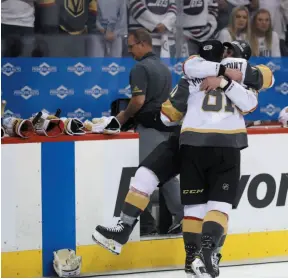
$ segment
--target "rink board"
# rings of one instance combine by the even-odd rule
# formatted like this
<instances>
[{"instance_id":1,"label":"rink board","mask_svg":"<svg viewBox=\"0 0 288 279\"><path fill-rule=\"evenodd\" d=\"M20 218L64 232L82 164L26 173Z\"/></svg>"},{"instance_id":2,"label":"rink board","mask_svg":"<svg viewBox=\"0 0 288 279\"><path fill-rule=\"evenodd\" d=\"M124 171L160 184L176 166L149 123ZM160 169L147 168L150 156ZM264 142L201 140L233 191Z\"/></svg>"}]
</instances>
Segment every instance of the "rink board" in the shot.
<instances>
[{"instance_id":1,"label":"rink board","mask_svg":"<svg viewBox=\"0 0 288 279\"><path fill-rule=\"evenodd\" d=\"M77 253L83 257L82 274L89 274L124 270L157 268L183 265L184 257L183 240L179 238L140 240L139 233L139 223L131 237L131 241L124 248L120 256L116 256L93 243L91 236L96 224L110 224L115 222L114 215L119 186L122 182L125 170L138 166L138 140L137 135L122 134L115 138L100 136L78 138L67 137L45 140L38 138L34 141L26 142L8 139L2 140L2 209L2 277L26 277L53 276L52 260L54 250L65 248L76 249ZM288 154L288 129L270 130L264 135L262 130L258 130L249 136L250 147L242 151L242 172L241 183L242 191L237 208L232 211L229 233L223 251L223 263L266 260L288 256L288 223L287 212L288 166L287 162Z\"/></svg>"}]
</instances>

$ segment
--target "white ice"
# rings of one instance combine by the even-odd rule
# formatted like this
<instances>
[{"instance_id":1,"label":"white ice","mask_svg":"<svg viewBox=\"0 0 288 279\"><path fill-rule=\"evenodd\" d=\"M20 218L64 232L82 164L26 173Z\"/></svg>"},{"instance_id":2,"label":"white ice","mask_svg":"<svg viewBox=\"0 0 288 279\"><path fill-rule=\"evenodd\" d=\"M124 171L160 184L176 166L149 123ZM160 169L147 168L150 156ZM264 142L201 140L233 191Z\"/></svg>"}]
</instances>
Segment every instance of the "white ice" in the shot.
<instances>
[{"instance_id":1,"label":"white ice","mask_svg":"<svg viewBox=\"0 0 288 279\"><path fill-rule=\"evenodd\" d=\"M281 263L270 263L253 265L233 266L225 267L221 267L220 272L220 278L280 278L288 278L288 262L283 262ZM162 271L154 272L140 273L117 275L113 275L105 276L105 278L186 278L184 271L177 270L175 271Z\"/></svg>"}]
</instances>

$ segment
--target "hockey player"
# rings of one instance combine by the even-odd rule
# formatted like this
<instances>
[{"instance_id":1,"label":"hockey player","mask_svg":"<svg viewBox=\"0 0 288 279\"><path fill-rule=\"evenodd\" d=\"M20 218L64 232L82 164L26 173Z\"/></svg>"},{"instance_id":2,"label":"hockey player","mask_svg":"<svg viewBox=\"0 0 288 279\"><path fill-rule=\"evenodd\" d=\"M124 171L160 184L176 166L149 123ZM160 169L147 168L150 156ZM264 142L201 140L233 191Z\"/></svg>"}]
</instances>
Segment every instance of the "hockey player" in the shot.
<instances>
[{"instance_id":1,"label":"hockey player","mask_svg":"<svg viewBox=\"0 0 288 279\"><path fill-rule=\"evenodd\" d=\"M235 82L228 78L224 77L211 78L210 85L207 81L202 82L198 74L205 69L209 72L209 76L215 75L212 71L222 71L216 62L214 68L205 67L203 59L198 57L192 57L183 64L183 71L189 83L189 94L186 113L182 125L180 137L180 184L182 199L184 207L183 235L186 252L186 266L188 258L197 277L215 277L219 276L218 259L214 256L217 248L228 227L228 220L231 209L236 196L240 173L240 150L248 147L248 139L243 114L251 112L258 106L258 92L248 90L244 93L240 84ZM216 54L221 48L224 53L223 46L215 42L210 42L202 49L208 51L210 47ZM245 73L248 62L240 60L234 65L238 67L242 66L241 71Z\"/></svg>"},{"instance_id":2,"label":"hockey player","mask_svg":"<svg viewBox=\"0 0 288 279\"><path fill-rule=\"evenodd\" d=\"M154 150L140 165L134 177L131 181L131 187L129 192L127 195L121 215L121 220L116 227L110 228L106 228L98 225L95 232L93 235L94 240L104 247L116 254L119 254L121 250L121 246L127 242L135 224L137 223L137 219L148 203L150 194L155 190L158 185L164 183L179 173L179 159L178 146L180 127L179 128L179 133L175 132L169 139L169 140L158 145ZM186 101L189 95L189 84L186 78L182 78L172 92L168 101L164 103L162 111L172 120L181 119L185 113L186 109ZM188 256L186 272L191 274L191 261ZM259 85L257 85L255 80L253 83L258 90L262 87L262 80L257 78ZM223 237L223 243L225 238Z\"/></svg>"}]
</instances>

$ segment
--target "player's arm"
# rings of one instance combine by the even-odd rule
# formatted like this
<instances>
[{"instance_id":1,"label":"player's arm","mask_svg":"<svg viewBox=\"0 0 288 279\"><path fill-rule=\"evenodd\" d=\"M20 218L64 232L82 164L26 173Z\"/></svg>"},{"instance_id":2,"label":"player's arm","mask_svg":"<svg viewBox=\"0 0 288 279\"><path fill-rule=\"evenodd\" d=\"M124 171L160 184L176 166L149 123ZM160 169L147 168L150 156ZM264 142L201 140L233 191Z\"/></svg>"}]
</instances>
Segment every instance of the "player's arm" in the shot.
<instances>
[{"instance_id":1,"label":"player's arm","mask_svg":"<svg viewBox=\"0 0 288 279\"><path fill-rule=\"evenodd\" d=\"M251 87L257 90L260 90L267 89L273 86L275 80L274 77L273 73L270 68L265 65L258 65L254 67L252 67L248 62L247 65L244 81L244 84L249 87Z\"/></svg>"},{"instance_id":2,"label":"player's arm","mask_svg":"<svg viewBox=\"0 0 288 279\"><path fill-rule=\"evenodd\" d=\"M175 1L176 0L170 0L169 2L168 11L164 18L162 22L165 26L170 32L174 32L173 31L175 27L177 16L177 7Z\"/></svg>"},{"instance_id":3,"label":"player's arm","mask_svg":"<svg viewBox=\"0 0 288 279\"><path fill-rule=\"evenodd\" d=\"M187 110L187 103L189 95L189 85L188 81L184 78L181 78L179 82L174 88L170 94L169 98L162 104L161 110L161 114L160 116L163 123L167 126L172 126L179 125L183 118Z\"/></svg>"},{"instance_id":4,"label":"player's arm","mask_svg":"<svg viewBox=\"0 0 288 279\"><path fill-rule=\"evenodd\" d=\"M197 78L205 78L211 76L217 77L218 76L226 76L231 79L238 81L242 80L242 73L238 70L227 68L223 65L219 63L215 62L208 61L204 59L198 55L192 55L183 63L182 68L184 74L188 79Z\"/></svg>"},{"instance_id":5,"label":"player's arm","mask_svg":"<svg viewBox=\"0 0 288 279\"><path fill-rule=\"evenodd\" d=\"M145 28L149 30L151 32L155 29L158 23L159 23L153 14L147 9L144 1L142 0L129 0L128 3L129 14L136 20Z\"/></svg>"},{"instance_id":6,"label":"player's arm","mask_svg":"<svg viewBox=\"0 0 288 279\"><path fill-rule=\"evenodd\" d=\"M251 87L257 90L260 90L263 86L263 76L259 69L252 67L251 66L248 62L245 74L244 82L243 82L247 87Z\"/></svg>"},{"instance_id":7,"label":"player's arm","mask_svg":"<svg viewBox=\"0 0 288 279\"><path fill-rule=\"evenodd\" d=\"M238 83L227 78L221 77L207 77L202 83L199 90L204 90L209 91L220 87L224 92L225 94L235 105L244 115L255 110L258 104L258 91L251 89L247 89Z\"/></svg>"},{"instance_id":8,"label":"player's arm","mask_svg":"<svg viewBox=\"0 0 288 279\"><path fill-rule=\"evenodd\" d=\"M226 78L222 78L221 83L222 81L222 87L220 86L223 90L225 94L235 105L242 114L247 114L252 112L257 108L258 104L258 91L252 88L247 89L238 83L234 81L230 80ZM226 84L225 86L223 85Z\"/></svg>"},{"instance_id":9,"label":"player's arm","mask_svg":"<svg viewBox=\"0 0 288 279\"><path fill-rule=\"evenodd\" d=\"M148 82L146 72L143 66L137 65L131 70L130 77L130 84L132 97L125 111L121 111L116 117L120 123L122 125L128 121L128 119L132 117L141 109L145 102L146 91L148 86Z\"/></svg>"},{"instance_id":10,"label":"player's arm","mask_svg":"<svg viewBox=\"0 0 288 279\"><path fill-rule=\"evenodd\" d=\"M250 79L250 84L248 75L245 76L244 84L248 86L249 87L255 88L257 90L262 90L270 88L273 86L275 81L273 73L270 68L265 65L256 65L255 67L251 67L252 69L252 75ZM257 80L258 82L258 86L256 86L257 84ZM261 80L262 82L262 83L260 82ZM247 77L247 81L246 79ZM254 78L254 82L253 80Z\"/></svg>"}]
</instances>

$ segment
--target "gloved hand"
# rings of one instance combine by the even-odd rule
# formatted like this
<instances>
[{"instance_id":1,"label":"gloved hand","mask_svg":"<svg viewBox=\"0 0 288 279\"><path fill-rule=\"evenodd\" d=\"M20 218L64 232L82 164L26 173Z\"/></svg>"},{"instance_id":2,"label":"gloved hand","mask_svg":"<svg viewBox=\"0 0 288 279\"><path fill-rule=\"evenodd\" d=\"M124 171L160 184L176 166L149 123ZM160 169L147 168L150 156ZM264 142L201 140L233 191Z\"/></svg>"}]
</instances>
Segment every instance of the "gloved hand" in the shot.
<instances>
[{"instance_id":1,"label":"gloved hand","mask_svg":"<svg viewBox=\"0 0 288 279\"><path fill-rule=\"evenodd\" d=\"M32 135L33 137L34 131L33 126L31 121L26 119L22 119L14 117L7 117L3 119L3 127L4 127L7 134L11 137L18 136L22 138L30 138Z\"/></svg>"},{"instance_id":2,"label":"gloved hand","mask_svg":"<svg viewBox=\"0 0 288 279\"><path fill-rule=\"evenodd\" d=\"M87 119L84 123L85 128L93 133L113 134L116 134L120 132L120 130L121 126L116 117L112 116L108 117L94 118L93 117L92 122Z\"/></svg>"},{"instance_id":3,"label":"gloved hand","mask_svg":"<svg viewBox=\"0 0 288 279\"><path fill-rule=\"evenodd\" d=\"M32 120L35 130L38 135L44 135L48 137L56 137L64 133L64 122L60 119L59 118L60 114L59 111L62 112L58 109L56 115L50 115L46 110L42 110L42 111L38 113L34 119Z\"/></svg>"}]
</instances>

